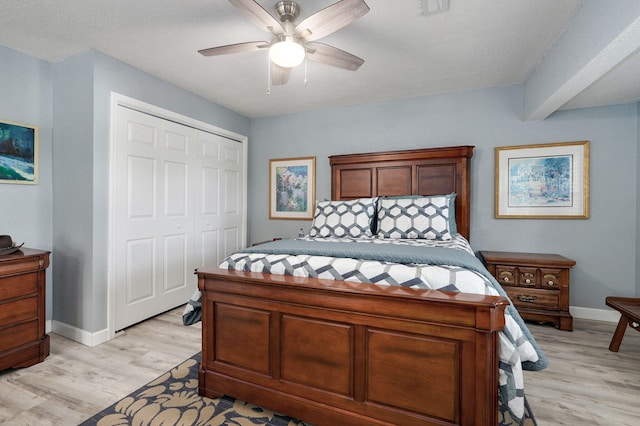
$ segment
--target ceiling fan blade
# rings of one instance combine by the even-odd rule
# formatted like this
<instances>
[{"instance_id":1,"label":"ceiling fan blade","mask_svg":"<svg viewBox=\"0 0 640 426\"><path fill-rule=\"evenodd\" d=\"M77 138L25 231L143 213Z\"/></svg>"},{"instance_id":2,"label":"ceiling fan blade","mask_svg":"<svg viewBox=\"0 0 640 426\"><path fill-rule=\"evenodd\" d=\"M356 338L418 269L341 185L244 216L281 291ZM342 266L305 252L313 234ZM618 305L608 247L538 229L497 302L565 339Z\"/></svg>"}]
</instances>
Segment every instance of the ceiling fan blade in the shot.
<instances>
[{"instance_id":1,"label":"ceiling fan blade","mask_svg":"<svg viewBox=\"0 0 640 426\"><path fill-rule=\"evenodd\" d=\"M228 1L255 24L264 30L276 34L280 34L284 33L284 29L280 22L275 18L260 5L256 2L252 0L230 0Z\"/></svg>"},{"instance_id":2,"label":"ceiling fan blade","mask_svg":"<svg viewBox=\"0 0 640 426\"><path fill-rule=\"evenodd\" d=\"M238 53L258 51L269 46L269 43L264 41L257 41L253 42L247 42L234 44L215 47L204 49L197 51L201 54L205 56L215 56Z\"/></svg>"},{"instance_id":3,"label":"ceiling fan blade","mask_svg":"<svg viewBox=\"0 0 640 426\"><path fill-rule=\"evenodd\" d=\"M349 70L356 71L364 62L364 60L354 55L337 48L321 43L311 42L306 44L308 59L321 63Z\"/></svg>"},{"instance_id":4,"label":"ceiling fan blade","mask_svg":"<svg viewBox=\"0 0 640 426\"><path fill-rule=\"evenodd\" d=\"M308 41L314 41L326 36L340 29L354 21L365 14L370 10L364 0L343 0L329 6L310 16L297 25L295 29L297 33L303 37Z\"/></svg>"},{"instance_id":5,"label":"ceiling fan blade","mask_svg":"<svg viewBox=\"0 0 640 426\"><path fill-rule=\"evenodd\" d=\"M281 67L271 62L271 81L273 85L283 85L287 83L289 79L291 72L292 68Z\"/></svg>"}]
</instances>

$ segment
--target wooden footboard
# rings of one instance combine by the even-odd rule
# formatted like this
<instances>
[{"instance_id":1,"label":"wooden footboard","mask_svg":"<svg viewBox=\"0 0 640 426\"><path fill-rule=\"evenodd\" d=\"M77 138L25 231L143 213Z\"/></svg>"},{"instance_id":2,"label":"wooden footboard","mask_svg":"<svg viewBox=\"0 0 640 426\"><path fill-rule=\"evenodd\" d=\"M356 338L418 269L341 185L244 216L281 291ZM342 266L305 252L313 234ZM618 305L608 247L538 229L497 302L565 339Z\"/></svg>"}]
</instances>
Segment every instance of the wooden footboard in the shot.
<instances>
[{"instance_id":1,"label":"wooden footboard","mask_svg":"<svg viewBox=\"0 0 640 426\"><path fill-rule=\"evenodd\" d=\"M199 378L199 394L214 398L225 394L318 425L392 424L397 425L496 425L498 376L497 334L504 326L504 310L508 302L500 297L394 287L214 269L197 270L203 313L202 341L203 349Z\"/></svg>"}]
</instances>

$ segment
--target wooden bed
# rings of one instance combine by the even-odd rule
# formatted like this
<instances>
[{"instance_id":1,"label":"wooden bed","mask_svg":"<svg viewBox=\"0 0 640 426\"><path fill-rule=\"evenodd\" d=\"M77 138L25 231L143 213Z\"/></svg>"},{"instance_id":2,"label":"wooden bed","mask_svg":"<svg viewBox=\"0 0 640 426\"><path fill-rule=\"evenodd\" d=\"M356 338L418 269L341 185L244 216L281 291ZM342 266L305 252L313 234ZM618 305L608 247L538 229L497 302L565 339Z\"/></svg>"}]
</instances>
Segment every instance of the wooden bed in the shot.
<instances>
[{"instance_id":1,"label":"wooden bed","mask_svg":"<svg viewBox=\"0 0 640 426\"><path fill-rule=\"evenodd\" d=\"M212 398L227 395L318 425L358 425L383 424L406 425L496 425L498 416L498 373L497 334L505 325L504 310L508 302L501 297L395 287L382 288L374 285L246 272L210 268L198 270L198 285L202 293L202 360L199 372L199 393ZM456 192L456 212L458 231L468 238L470 221L470 163L473 146L363 154L331 156L332 178L332 198L337 200L388 195L432 195Z\"/></svg>"}]
</instances>

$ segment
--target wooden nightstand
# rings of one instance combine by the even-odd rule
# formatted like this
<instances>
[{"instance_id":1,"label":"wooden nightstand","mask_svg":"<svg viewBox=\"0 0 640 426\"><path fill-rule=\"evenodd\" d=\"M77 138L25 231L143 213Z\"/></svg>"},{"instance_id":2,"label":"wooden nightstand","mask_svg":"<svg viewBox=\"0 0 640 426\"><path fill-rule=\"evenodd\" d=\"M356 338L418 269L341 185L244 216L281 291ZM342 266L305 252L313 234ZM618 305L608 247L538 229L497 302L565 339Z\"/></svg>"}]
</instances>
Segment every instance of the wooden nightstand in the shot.
<instances>
[{"instance_id":1,"label":"wooden nightstand","mask_svg":"<svg viewBox=\"0 0 640 426\"><path fill-rule=\"evenodd\" d=\"M552 322L558 329L572 331L573 327L573 319L569 311L570 281L570 270L577 262L556 254L541 254L487 251L480 251L479 255L488 270L503 287L524 319L540 322Z\"/></svg>"}]
</instances>

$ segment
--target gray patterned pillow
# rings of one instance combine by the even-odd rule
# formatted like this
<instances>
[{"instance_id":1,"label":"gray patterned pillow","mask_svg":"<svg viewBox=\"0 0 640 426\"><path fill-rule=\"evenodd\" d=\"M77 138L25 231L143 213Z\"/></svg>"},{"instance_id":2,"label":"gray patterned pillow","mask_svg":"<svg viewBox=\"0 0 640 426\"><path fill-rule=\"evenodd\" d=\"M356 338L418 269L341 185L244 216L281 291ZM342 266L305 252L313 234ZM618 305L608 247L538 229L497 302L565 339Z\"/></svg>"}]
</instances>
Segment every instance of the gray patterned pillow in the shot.
<instances>
[{"instance_id":1,"label":"gray patterned pillow","mask_svg":"<svg viewBox=\"0 0 640 426\"><path fill-rule=\"evenodd\" d=\"M347 201L321 201L316 203L316 209L312 227L309 233L310 237L343 237L347 236L356 238L365 236L368 237L372 236L371 227L375 211L376 198L363 198Z\"/></svg>"},{"instance_id":2,"label":"gray patterned pillow","mask_svg":"<svg viewBox=\"0 0 640 426\"><path fill-rule=\"evenodd\" d=\"M378 200L378 236L387 238L450 240L452 237L449 222L450 205L449 196L440 195L416 198L382 199Z\"/></svg>"}]
</instances>

